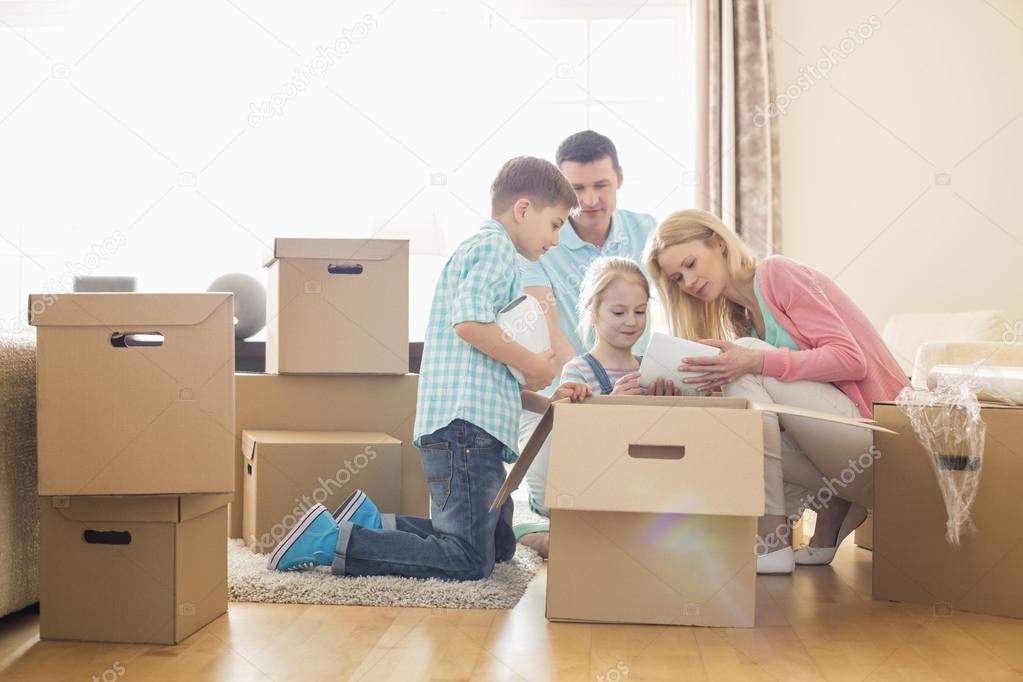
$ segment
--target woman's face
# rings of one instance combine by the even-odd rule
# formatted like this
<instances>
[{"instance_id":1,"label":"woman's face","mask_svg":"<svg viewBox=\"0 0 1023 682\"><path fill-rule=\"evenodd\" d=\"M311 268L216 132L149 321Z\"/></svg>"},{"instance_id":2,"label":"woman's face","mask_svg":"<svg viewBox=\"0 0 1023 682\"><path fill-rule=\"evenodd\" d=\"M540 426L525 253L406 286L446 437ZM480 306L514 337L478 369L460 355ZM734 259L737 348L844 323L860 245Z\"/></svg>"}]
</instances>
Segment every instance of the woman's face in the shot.
<instances>
[{"instance_id":1,"label":"woman's face","mask_svg":"<svg viewBox=\"0 0 1023 682\"><path fill-rule=\"evenodd\" d=\"M595 326L599 338L613 347L627 349L632 347L646 329L648 297L645 288L632 277L616 277L605 289L601 295L596 312Z\"/></svg>"},{"instance_id":2,"label":"woman's face","mask_svg":"<svg viewBox=\"0 0 1023 682\"><path fill-rule=\"evenodd\" d=\"M715 237L710 241L710 245L701 240L697 240L676 244L663 249L657 261L665 276L684 290L686 294L703 301L712 301L721 296L727 285L730 277L724 255L724 242Z\"/></svg>"}]
</instances>

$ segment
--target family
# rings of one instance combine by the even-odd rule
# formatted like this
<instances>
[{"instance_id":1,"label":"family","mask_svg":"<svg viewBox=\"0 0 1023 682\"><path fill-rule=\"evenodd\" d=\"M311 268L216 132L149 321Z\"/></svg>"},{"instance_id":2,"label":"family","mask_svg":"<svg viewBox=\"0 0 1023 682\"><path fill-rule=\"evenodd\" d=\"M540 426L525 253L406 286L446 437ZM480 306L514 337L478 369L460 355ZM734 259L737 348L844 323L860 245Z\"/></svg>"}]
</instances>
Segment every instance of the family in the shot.
<instances>
[{"instance_id":1,"label":"family","mask_svg":"<svg viewBox=\"0 0 1023 682\"><path fill-rule=\"evenodd\" d=\"M312 506L269 555L268 569L281 571L328 565L336 575L391 575L471 581L489 576L496 562L511 560L519 541L546 556L549 524L513 525L511 499L495 512L488 511L507 472L552 399L582 400L592 394L675 395L683 388L663 379L641 388L638 370L649 337L648 308L653 283L673 335L715 346L722 352L714 357L679 358L679 370L697 373L690 389L823 411L845 417L870 417L872 402L894 399L908 381L864 313L828 276L780 255L757 260L742 240L713 214L699 210L679 210L658 225L652 216L617 208L617 193L625 180L614 143L594 131L570 135L557 149L555 162L521 156L504 164L491 186L491 218L456 248L440 275L429 318L421 370L414 438L430 490L431 518L380 513L366 494L357 491L333 513L321 505ZM829 564L842 540L864 520L873 496L871 471L846 475L872 446L871 432L853 426L764 413L765 508L757 529L757 568L760 573L791 573L796 565ZM508 339L496 322L498 312L525 292L540 301L551 335L551 351L537 354ZM527 473L530 509L542 516L550 516L543 500L550 443L545 444ZM815 532L808 545L794 551L789 541L790 521L809 507L818 511ZM522 385L512 375L509 366L524 375Z\"/></svg>"}]
</instances>

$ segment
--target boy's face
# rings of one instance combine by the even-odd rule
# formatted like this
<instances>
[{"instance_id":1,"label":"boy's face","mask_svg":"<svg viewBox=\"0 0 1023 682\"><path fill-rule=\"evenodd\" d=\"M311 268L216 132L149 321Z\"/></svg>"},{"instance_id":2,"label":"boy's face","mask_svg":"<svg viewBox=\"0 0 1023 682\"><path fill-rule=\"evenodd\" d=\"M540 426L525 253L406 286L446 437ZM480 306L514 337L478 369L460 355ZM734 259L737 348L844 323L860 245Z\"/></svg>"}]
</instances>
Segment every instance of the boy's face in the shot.
<instances>
[{"instance_id":1,"label":"boy's face","mask_svg":"<svg viewBox=\"0 0 1023 682\"><path fill-rule=\"evenodd\" d=\"M519 253L529 260L534 261L559 243L558 232L567 219L570 209L566 206L548 206L540 209L531 200L523 198L517 201L513 208L516 228L513 240Z\"/></svg>"},{"instance_id":2,"label":"boy's face","mask_svg":"<svg viewBox=\"0 0 1023 682\"><path fill-rule=\"evenodd\" d=\"M603 230L609 227L612 213L616 208L617 190L621 187L623 180L621 169L615 170L610 157L605 156L593 162L581 163L574 161L563 161L560 168L572 186L578 198L580 211L573 219L573 225L586 230Z\"/></svg>"}]
</instances>

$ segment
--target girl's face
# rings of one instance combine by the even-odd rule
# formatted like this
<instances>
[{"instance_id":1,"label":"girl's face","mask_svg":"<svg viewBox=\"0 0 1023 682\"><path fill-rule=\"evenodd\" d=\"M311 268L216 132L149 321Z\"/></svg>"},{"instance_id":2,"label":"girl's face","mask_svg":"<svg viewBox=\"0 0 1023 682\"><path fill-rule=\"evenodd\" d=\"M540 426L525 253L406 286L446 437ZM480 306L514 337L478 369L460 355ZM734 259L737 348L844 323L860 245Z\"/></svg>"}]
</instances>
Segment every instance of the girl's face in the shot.
<instances>
[{"instance_id":1,"label":"girl's face","mask_svg":"<svg viewBox=\"0 0 1023 682\"><path fill-rule=\"evenodd\" d=\"M714 239L709 246L702 241L697 240L677 244L664 248L657 260L660 267L666 277L672 282L683 289L686 294L703 301L712 301L721 296L729 282L729 274L724 255L724 242Z\"/></svg>"},{"instance_id":2,"label":"girl's face","mask_svg":"<svg viewBox=\"0 0 1023 682\"><path fill-rule=\"evenodd\" d=\"M595 326L598 337L611 346L622 349L630 349L644 332L647 325L647 312L648 298L645 288L632 277L616 277L606 288L600 296L596 312Z\"/></svg>"}]
</instances>

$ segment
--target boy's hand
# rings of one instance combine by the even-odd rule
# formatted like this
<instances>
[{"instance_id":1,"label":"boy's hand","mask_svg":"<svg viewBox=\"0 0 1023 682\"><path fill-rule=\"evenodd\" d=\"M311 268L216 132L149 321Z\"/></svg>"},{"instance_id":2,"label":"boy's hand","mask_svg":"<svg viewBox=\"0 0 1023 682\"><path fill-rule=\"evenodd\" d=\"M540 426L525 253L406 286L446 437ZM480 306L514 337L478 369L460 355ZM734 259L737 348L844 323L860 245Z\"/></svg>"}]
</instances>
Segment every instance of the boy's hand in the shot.
<instances>
[{"instance_id":1,"label":"boy's hand","mask_svg":"<svg viewBox=\"0 0 1023 682\"><path fill-rule=\"evenodd\" d=\"M533 353L528 366L519 368L525 379L524 387L530 390L538 391L544 389L552 383L556 375L553 365L553 361L555 357L555 351L550 350L542 353Z\"/></svg>"},{"instance_id":2,"label":"boy's hand","mask_svg":"<svg viewBox=\"0 0 1023 682\"><path fill-rule=\"evenodd\" d=\"M577 382L564 382L558 388L552 396L551 400L557 400L565 398L569 398L574 402L579 402L592 395L592 390L589 385Z\"/></svg>"},{"instance_id":3,"label":"boy's hand","mask_svg":"<svg viewBox=\"0 0 1023 682\"><path fill-rule=\"evenodd\" d=\"M612 391L612 395L643 395L643 391L639 383L640 373L636 372L627 374L616 381Z\"/></svg>"}]
</instances>

